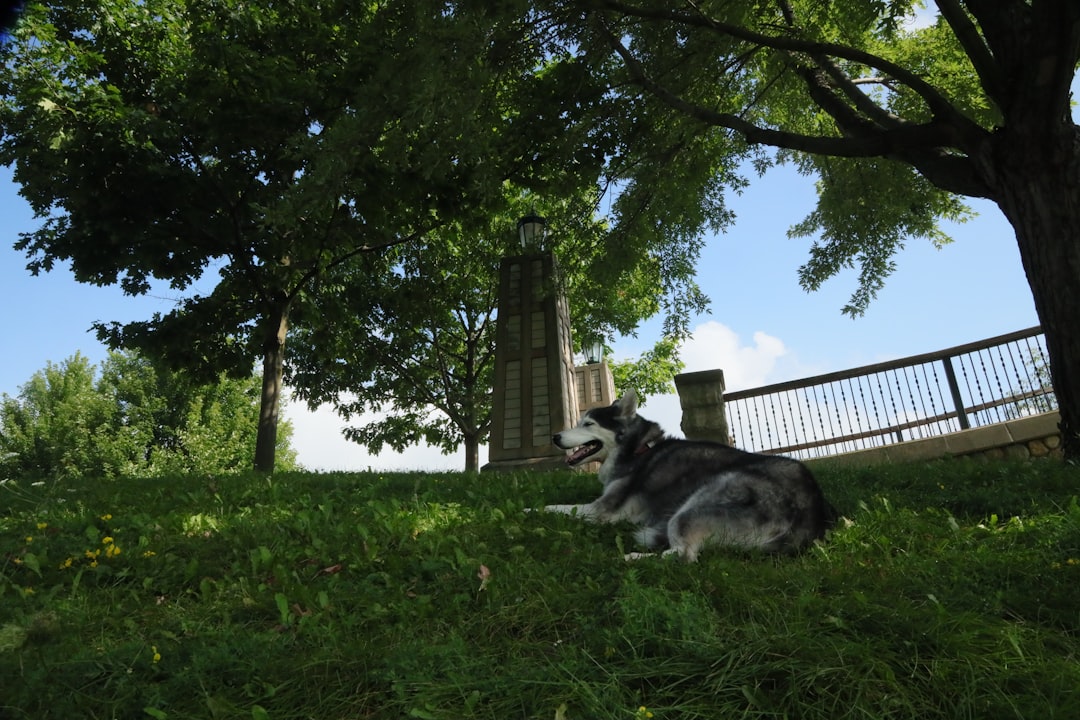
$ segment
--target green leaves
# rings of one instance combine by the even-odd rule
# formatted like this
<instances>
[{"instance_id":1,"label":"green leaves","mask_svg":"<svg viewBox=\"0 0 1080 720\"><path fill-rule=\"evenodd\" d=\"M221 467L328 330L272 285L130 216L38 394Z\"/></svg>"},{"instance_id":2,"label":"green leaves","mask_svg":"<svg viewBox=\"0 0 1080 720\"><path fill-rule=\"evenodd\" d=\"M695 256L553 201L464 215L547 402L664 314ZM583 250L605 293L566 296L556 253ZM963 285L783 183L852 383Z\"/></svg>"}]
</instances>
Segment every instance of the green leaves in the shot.
<instances>
[{"instance_id":1,"label":"green leaves","mask_svg":"<svg viewBox=\"0 0 1080 720\"><path fill-rule=\"evenodd\" d=\"M619 393L634 388L644 405L644 399L652 395L667 394L674 391L674 377L682 371L684 364L678 359L678 343L670 336L659 341L639 358L633 361L609 361L615 387Z\"/></svg>"},{"instance_id":2,"label":"green leaves","mask_svg":"<svg viewBox=\"0 0 1080 720\"><path fill-rule=\"evenodd\" d=\"M973 214L958 197L936 188L909 166L885 159L852 160L843 158L802 157L799 165L806 173L817 172L819 197L816 209L801 222L789 230L789 237L816 237L809 261L800 268L799 282L808 292L818 289L824 281L846 268L859 267L858 285L843 313L854 316L863 314L895 267L893 257L911 238L923 238L940 247L951 241L938 227L941 218L961 223Z\"/></svg>"},{"instance_id":3,"label":"green leaves","mask_svg":"<svg viewBox=\"0 0 1080 720\"><path fill-rule=\"evenodd\" d=\"M844 313L861 314L893 269L893 255L909 238L926 237L936 244L946 242L939 221L963 219L968 211L951 193L987 196L978 154L987 134L1001 122L1001 113L990 98L992 71L976 72L979 26L971 25L969 37L956 28L971 21L962 10L963 22L923 24L925 15L915 17L916 3L905 0L851 0L834 4L798 0L779 4L704 2L687 9L660 2L600 5L550 3L554 12L565 11L561 32L589 50L575 53L609 90L606 102L615 115L605 127L614 139L606 171L621 182L615 231L625 231L631 253L652 252L661 261L661 277L678 291L664 309L676 320L666 330L676 336L681 330L677 318L700 307L696 288L681 262L697 263L697 240L704 228L720 229L730 222L722 197L742 186L738 165L751 160L762 170L772 151L780 161L794 157L806 173L819 176L820 205L791 235L818 238L799 280L809 290L846 267L859 267L858 285ZM989 7L976 13L985 24L994 13ZM571 14L574 10L589 13L584 23Z\"/></svg>"},{"instance_id":4,"label":"green leaves","mask_svg":"<svg viewBox=\"0 0 1080 720\"><path fill-rule=\"evenodd\" d=\"M85 357L77 354L58 365L50 364L23 385L17 398L4 395L0 404L0 455L5 477L40 479L112 478L124 475L158 475L181 472L219 473L246 470L252 466L257 413L258 381L252 378L233 380L222 377L210 385L193 382L185 374L169 372L134 354L113 353L101 366L99 378ZM279 436L283 467L295 464L295 452L288 446L292 428L285 423Z\"/></svg>"}]
</instances>

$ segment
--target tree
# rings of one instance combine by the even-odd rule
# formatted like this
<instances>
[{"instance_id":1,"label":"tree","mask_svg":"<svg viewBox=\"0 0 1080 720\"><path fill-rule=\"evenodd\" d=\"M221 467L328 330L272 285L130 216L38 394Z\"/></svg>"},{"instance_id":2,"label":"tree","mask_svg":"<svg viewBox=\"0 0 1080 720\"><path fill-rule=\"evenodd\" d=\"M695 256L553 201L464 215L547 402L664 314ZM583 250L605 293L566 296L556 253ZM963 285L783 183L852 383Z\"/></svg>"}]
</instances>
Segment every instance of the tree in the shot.
<instances>
[{"instance_id":1,"label":"tree","mask_svg":"<svg viewBox=\"0 0 1080 720\"><path fill-rule=\"evenodd\" d=\"M334 286L334 300L323 301L317 315L301 321L290 355L288 382L311 407L330 402L345 420L372 413L378 416L363 426L346 428L345 436L377 454L385 444L399 452L422 441L452 453L463 441L466 447L466 470L477 468L477 447L488 431L492 359L494 293L497 285L491 282L491 259L482 236L469 237L454 225L432 233L428 241L406 244L380 257L346 267L323 281Z\"/></svg>"},{"instance_id":2,"label":"tree","mask_svg":"<svg viewBox=\"0 0 1080 720\"><path fill-rule=\"evenodd\" d=\"M399 452L422 441L449 453L464 445L466 472L479 469L479 445L487 440L492 420L491 391L494 371L495 327L500 258L521 253L515 228L519 218L535 209L531 198L508 185L503 209L477 223L447 225L423 241L400 246L378 260L394 265L390 269L353 265L335 279L334 301L323 301L318 317L304 318L294 340L288 381L311 406L331 401L346 420L369 414L367 425L346 428L345 435L377 454L385 444ZM583 335L606 337L631 332L640 320L658 313L664 286L655 261L647 256L623 273L616 283L596 283L603 257L606 223L595 217L596 187L541 201L549 230L545 244L558 258L562 289L568 297L577 343ZM662 344L667 362L662 365L650 354L654 375L666 376L641 388L652 392L672 380L676 342L670 339Z\"/></svg>"},{"instance_id":3,"label":"tree","mask_svg":"<svg viewBox=\"0 0 1080 720\"><path fill-rule=\"evenodd\" d=\"M665 321L665 336L677 339L706 301L693 280L703 225L719 229L730 220L722 192L740 183L724 137L692 132L669 120L667 108L630 99L595 81L596 68L611 69L610 54L603 46L562 48L548 43L551 21L528 0L502 2L417 0L358 5L341 0L277 3L270 0L149 0L140 3L106 0L97 3L31 4L11 41L0 50L0 162L15 165L15 178L43 225L17 242L35 274L70 260L77 279L144 294L157 279L181 295L174 310L137 323L97 323L98 334L112 346L134 348L209 379L224 371L246 377L255 358L261 359L263 384L255 467L272 470L287 336L298 320L335 315L327 294L344 277L394 272L393 248L432 242L441 227L474 227L498 211L505 181L541 197L572 196L588 188L618 191L612 207L619 223L591 249L604 258L585 279L599 298L612 287L623 295L613 307L636 304L621 283L644 274Z\"/></svg>"},{"instance_id":4,"label":"tree","mask_svg":"<svg viewBox=\"0 0 1080 720\"><path fill-rule=\"evenodd\" d=\"M257 377L230 378L223 373L212 382L202 382L185 371L173 371L133 352L112 352L101 365L101 374L97 389L111 407L110 430L115 443L123 450L123 474L145 474L149 475L233 473L253 468L259 413L261 382ZM291 471L298 467L296 450L291 446L292 424L283 420L278 427L275 452L277 468Z\"/></svg>"},{"instance_id":5,"label":"tree","mask_svg":"<svg viewBox=\"0 0 1080 720\"><path fill-rule=\"evenodd\" d=\"M0 463L7 477L69 479L239 472L251 467L254 449L253 438L257 430L259 383L256 378L227 379L210 384L195 383L186 375L157 368L147 359L131 353L112 353L100 366L100 376L85 357L78 353L59 364L48 363L46 368L34 374L14 399L5 394L0 399ZM296 454L289 444L291 425L283 422L279 438L279 462L283 468L296 468Z\"/></svg>"},{"instance_id":6,"label":"tree","mask_svg":"<svg viewBox=\"0 0 1080 720\"><path fill-rule=\"evenodd\" d=\"M108 423L109 409L105 399L94 389L94 370L85 356L78 353L59 365L50 363L21 387L18 398L12 398L5 393L0 400L0 454L7 477L77 478L98 473L107 473L108 455L96 441Z\"/></svg>"},{"instance_id":7,"label":"tree","mask_svg":"<svg viewBox=\"0 0 1080 720\"><path fill-rule=\"evenodd\" d=\"M570 54L591 65L594 81L640 117L650 114L674 165L686 168L674 180L690 196L713 181L713 166L752 160L760 171L777 161L789 161L818 178L819 202L813 213L791 233L819 236L799 279L810 290L843 267L860 266L860 283L845 313L860 314L893 268L893 255L910 236L945 242L937 221L966 215L961 197L984 197L996 203L1012 225L1047 341L1066 457L1080 458L1080 335L1074 331L1080 303L1080 135L1071 113L1070 92L1080 58L1080 4L1072 0L936 0L937 18L930 26L912 25L914 0L778 0L756 3L707 0L677 5L649 0L556 1L539 3ZM640 153L629 136L625 156L613 156L613 166ZM667 186L667 180L646 167L649 178ZM628 175L640 181L644 174L631 166Z\"/></svg>"},{"instance_id":8,"label":"tree","mask_svg":"<svg viewBox=\"0 0 1080 720\"><path fill-rule=\"evenodd\" d=\"M18 240L34 274L70 260L77 281L120 285L128 294L146 293L156 279L182 294L175 310L138 323L97 323L98 335L115 347L135 348L213 379L221 370L246 377L255 358L261 358L263 383L255 467L272 470L286 339L294 312L318 301L319 277L359 257L414 240L451 219L467 215L467 204L499 188L504 177L527 169L541 157L524 134L502 132L512 86L543 50L533 44L509 42L520 37L521 16L496 17L485 2L447 4L433 0L381 3L182 0L106 1L94 3L28 3L21 22L0 52L0 162L15 166L15 178L43 225Z\"/></svg>"}]
</instances>

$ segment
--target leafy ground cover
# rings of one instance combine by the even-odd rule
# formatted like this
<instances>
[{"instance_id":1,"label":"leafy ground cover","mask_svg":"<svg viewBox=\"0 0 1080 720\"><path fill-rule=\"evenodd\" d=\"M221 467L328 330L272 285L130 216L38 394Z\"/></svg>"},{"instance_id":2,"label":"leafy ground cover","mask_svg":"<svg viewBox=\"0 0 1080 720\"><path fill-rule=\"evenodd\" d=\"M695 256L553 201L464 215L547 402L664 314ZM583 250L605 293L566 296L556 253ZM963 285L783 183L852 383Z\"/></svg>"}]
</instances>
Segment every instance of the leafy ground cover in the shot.
<instances>
[{"instance_id":1,"label":"leafy ground cover","mask_svg":"<svg viewBox=\"0 0 1080 720\"><path fill-rule=\"evenodd\" d=\"M199 477L35 485L8 481L0 486L0 718L543 718L547 720L709 718L1080 718L1080 469L1055 462L991 464L944 462L859 469L818 467L818 478L847 521L823 544L798 557L781 559L713 550L693 566L662 558L623 563L632 535L628 528L587 526L569 517L524 512L529 506L591 499L596 479L572 474L279 474L272 477Z\"/></svg>"}]
</instances>

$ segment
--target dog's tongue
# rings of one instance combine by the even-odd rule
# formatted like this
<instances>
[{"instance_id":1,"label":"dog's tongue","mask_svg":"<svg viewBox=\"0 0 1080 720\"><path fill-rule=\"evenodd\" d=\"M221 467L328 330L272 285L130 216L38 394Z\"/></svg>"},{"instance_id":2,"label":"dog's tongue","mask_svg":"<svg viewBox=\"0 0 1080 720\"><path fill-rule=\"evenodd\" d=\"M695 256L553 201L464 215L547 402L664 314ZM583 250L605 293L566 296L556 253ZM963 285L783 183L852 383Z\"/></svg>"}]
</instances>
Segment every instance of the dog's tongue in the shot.
<instances>
[{"instance_id":1,"label":"dog's tongue","mask_svg":"<svg viewBox=\"0 0 1080 720\"><path fill-rule=\"evenodd\" d=\"M583 445L574 449L572 453L566 457L566 463L569 465L574 465L578 463L590 454L593 449L591 445Z\"/></svg>"}]
</instances>

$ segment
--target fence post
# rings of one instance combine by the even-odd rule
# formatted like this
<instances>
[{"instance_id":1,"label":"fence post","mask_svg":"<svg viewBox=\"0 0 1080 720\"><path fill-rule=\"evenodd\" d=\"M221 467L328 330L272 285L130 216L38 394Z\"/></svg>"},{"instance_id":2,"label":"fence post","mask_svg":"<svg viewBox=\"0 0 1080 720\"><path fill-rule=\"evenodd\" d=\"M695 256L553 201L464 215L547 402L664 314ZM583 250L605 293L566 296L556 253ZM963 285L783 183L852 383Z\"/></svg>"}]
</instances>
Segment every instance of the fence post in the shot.
<instances>
[{"instance_id":1,"label":"fence post","mask_svg":"<svg viewBox=\"0 0 1080 720\"><path fill-rule=\"evenodd\" d=\"M951 357L944 357L942 361L947 381L957 414L957 416L961 429L970 429L970 423L966 414L962 398L956 376L953 366Z\"/></svg>"},{"instance_id":2,"label":"fence post","mask_svg":"<svg viewBox=\"0 0 1080 720\"><path fill-rule=\"evenodd\" d=\"M674 379L679 396L682 410L681 429L688 440L709 440L728 445L732 445L727 421L723 395L725 387L722 369L677 374Z\"/></svg>"}]
</instances>

